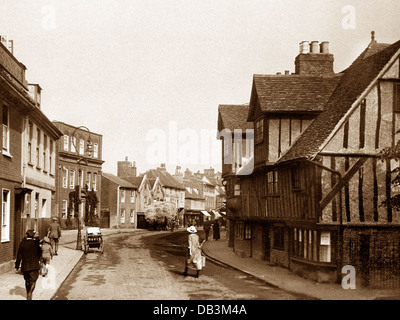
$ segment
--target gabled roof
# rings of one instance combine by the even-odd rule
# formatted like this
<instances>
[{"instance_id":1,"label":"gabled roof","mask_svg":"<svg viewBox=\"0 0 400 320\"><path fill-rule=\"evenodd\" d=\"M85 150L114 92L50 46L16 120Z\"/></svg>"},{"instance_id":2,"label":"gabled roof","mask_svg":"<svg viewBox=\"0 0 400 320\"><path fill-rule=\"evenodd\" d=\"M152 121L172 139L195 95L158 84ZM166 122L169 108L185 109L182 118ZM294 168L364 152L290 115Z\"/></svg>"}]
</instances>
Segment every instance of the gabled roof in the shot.
<instances>
[{"instance_id":1,"label":"gabled roof","mask_svg":"<svg viewBox=\"0 0 400 320\"><path fill-rule=\"evenodd\" d=\"M326 103L340 80L341 74L330 76L315 76L292 74L294 75L253 75L253 82L252 96L251 101L254 103L250 106L248 121L253 121L256 106L254 104L256 100L253 95L256 95L262 113L271 112L275 113L308 112L322 112Z\"/></svg>"},{"instance_id":2,"label":"gabled roof","mask_svg":"<svg viewBox=\"0 0 400 320\"><path fill-rule=\"evenodd\" d=\"M399 41L375 54L363 59L359 59L344 71L339 83L326 105L325 111L316 118L288 151L278 162L288 161L300 158L312 158L317 154L320 148L331 134L337 125L350 109L355 101L357 101L391 59L400 49L400 41Z\"/></svg>"},{"instance_id":3,"label":"gabled roof","mask_svg":"<svg viewBox=\"0 0 400 320\"><path fill-rule=\"evenodd\" d=\"M138 189L140 186L144 177L145 176L141 176L137 177L133 177L125 178L121 178L128 182L134 186Z\"/></svg>"},{"instance_id":4,"label":"gabled roof","mask_svg":"<svg viewBox=\"0 0 400 320\"><path fill-rule=\"evenodd\" d=\"M392 45L390 44L382 43L378 43L374 38L374 34L373 37L369 45L368 46L359 56L353 63L352 65L361 61L362 60L367 58L385 49L390 46Z\"/></svg>"},{"instance_id":5,"label":"gabled roof","mask_svg":"<svg viewBox=\"0 0 400 320\"><path fill-rule=\"evenodd\" d=\"M107 173L103 172L102 174L102 178L103 177L118 185L123 188L132 189L139 189L136 186L121 178L110 173Z\"/></svg>"},{"instance_id":6,"label":"gabled roof","mask_svg":"<svg viewBox=\"0 0 400 320\"><path fill-rule=\"evenodd\" d=\"M218 121L218 130L221 131L227 129L232 132L236 129L240 129L244 132L247 130L253 130L253 123L247 121L247 118L249 110L249 105L219 105L218 110L219 114Z\"/></svg>"},{"instance_id":7,"label":"gabled roof","mask_svg":"<svg viewBox=\"0 0 400 320\"><path fill-rule=\"evenodd\" d=\"M183 185L176 180L172 175L165 171L155 169L151 169L146 172L148 178L152 185L152 187L157 178L159 178L161 185L165 187L181 190L185 189Z\"/></svg>"},{"instance_id":8,"label":"gabled roof","mask_svg":"<svg viewBox=\"0 0 400 320\"><path fill-rule=\"evenodd\" d=\"M183 184L185 188L185 199L202 200L206 200L204 199L206 198L201 195L201 191L199 188L199 183L197 183L202 181L196 181L198 179L194 178L189 178L191 179L185 179L183 180ZM198 193L195 192L194 189L197 189ZM195 179L197 179L196 180L192 180Z\"/></svg>"}]
</instances>

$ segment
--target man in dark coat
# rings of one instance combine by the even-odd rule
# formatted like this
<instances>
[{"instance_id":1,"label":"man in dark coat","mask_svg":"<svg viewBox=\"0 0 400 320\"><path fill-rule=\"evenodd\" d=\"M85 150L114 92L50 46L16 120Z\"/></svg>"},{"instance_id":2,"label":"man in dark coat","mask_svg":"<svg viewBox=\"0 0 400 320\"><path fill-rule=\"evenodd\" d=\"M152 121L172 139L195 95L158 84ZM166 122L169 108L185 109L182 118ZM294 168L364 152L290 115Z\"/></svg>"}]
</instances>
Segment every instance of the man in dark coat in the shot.
<instances>
[{"instance_id":1,"label":"man in dark coat","mask_svg":"<svg viewBox=\"0 0 400 320\"><path fill-rule=\"evenodd\" d=\"M219 223L217 219L216 219L213 225L213 236L214 240L219 240L220 238L220 232Z\"/></svg>"},{"instance_id":2,"label":"man in dark coat","mask_svg":"<svg viewBox=\"0 0 400 320\"><path fill-rule=\"evenodd\" d=\"M21 270L23 274L25 280L25 284L27 295L27 300L32 300L32 295L35 288L36 284L39 274L41 254L42 253L39 242L34 238L35 231L29 229L26 233L26 237L22 240L19 246L18 251L17 258L15 263L15 267L17 272L21 264Z\"/></svg>"},{"instance_id":3,"label":"man in dark coat","mask_svg":"<svg viewBox=\"0 0 400 320\"><path fill-rule=\"evenodd\" d=\"M204 224L203 229L205 233L205 237L208 242L208 240L209 235L211 228L211 224L212 224L210 219L208 217Z\"/></svg>"},{"instance_id":4,"label":"man in dark coat","mask_svg":"<svg viewBox=\"0 0 400 320\"><path fill-rule=\"evenodd\" d=\"M52 223L49 226L47 235L51 242L51 246L54 253L54 255L58 255L58 244L59 240L61 237L61 228L59 223L57 217L53 217L52 219Z\"/></svg>"}]
</instances>

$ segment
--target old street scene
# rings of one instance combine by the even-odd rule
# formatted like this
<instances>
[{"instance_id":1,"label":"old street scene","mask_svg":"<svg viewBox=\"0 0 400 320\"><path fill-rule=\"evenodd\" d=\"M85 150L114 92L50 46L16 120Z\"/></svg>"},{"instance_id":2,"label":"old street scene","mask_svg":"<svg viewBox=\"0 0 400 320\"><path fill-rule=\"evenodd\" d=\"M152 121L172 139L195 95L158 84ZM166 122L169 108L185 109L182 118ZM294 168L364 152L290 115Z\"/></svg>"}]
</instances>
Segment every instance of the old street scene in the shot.
<instances>
[{"instance_id":1,"label":"old street scene","mask_svg":"<svg viewBox=\"0 0 400 320\"><path fill-rule=\"evenodd\" d=\"M0 0L0 138L1 227L0 232L0 300L141 300L166 301L355 300L400 300L400 74L399 1L351 1L253 1L230 0L212 1L116 1L20 2ZM232 303L225 312L248 315L250 310Z\"/></svg>"}]
</instances>

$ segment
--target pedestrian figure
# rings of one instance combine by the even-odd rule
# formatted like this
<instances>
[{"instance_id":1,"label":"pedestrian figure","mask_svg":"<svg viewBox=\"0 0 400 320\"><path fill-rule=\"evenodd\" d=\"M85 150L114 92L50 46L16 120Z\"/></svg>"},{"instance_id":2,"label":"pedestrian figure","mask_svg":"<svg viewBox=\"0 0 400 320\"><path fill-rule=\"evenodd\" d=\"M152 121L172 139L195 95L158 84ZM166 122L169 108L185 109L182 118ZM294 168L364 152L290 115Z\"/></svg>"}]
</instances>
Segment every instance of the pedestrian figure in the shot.
<instances>
[{"instance_id":1,"label":"pedestrian figure","mask_svg":"<svg viewBox=\"0 0 400 320\"><path fill-rule=\"evenodd\" d=\"M203 264L201 252L201 248L204 242L200 243L200 238L197 233L197 229L193 226L191 226L186 230L189 232L188 241L188 248L186 257L185 266L184 276L188 276L188 268L191 267L195 267L196 269L196 278L199 278L199 273L203 266Z\"/></svg>"},{"instance_id":2,"label":"pedestrian figure","mask_svg":"<svg viewBox=\"0 0 400 320\"><path fill-rule=\"evenodd\" d=\"M41 241L42 257L43 266L42 271L42 275L43 277L47 276L47 275L49 271L49 267L50 261L53 257L53 250L51 246L51 242L49 238L47 237L43 237L45 238Z\"/></svg>"},{"instance_id":3,"label":"pedestrian figure","mask_svg":"<svg viewBox=\"0 0 400 320\"><path fill-rule=\"evenodd\" d=\"M220 238L220 233L218 220L216 219L213 225L213 239L215 240L219 240Z\"/></svg>"},{"instance_id":4,"label":"pedestrian figure","mask_svg":"<svg viewBox=\"0 0 400 320\"><path fill-rule=\"evenodd\" d=\"M47 237L50 238L52 250L53 250L54 255L58 255L58 246L59 240L61 237L61 228L58 222L57 216L52 218L52 223L49 225Z\"/></svg>"},{"instance_id":5,"label":"pedestrian figure","mask_svg":"<svg viewBox=\"0 0 400 320\"><path fill-rule=\"evenodd\" d=\"M206 221L204 224L203 229L205 233L205 236L207 242L208 240L209 235L211 228L211 221L208 217Z\"/></svg>"},{"instance_id":6,"label":"pedestrian figure","mask_svg":"<svg viewBox=\"0 0 400 320\"><path fill-rule=\"evenodd\" d=\"M40 267L40 261L42 252L40 246L39 242L34 238L35 234L35 230L29 230L26 232L26 236L21 242L18 249L17 258L15 264L15 268L18 272L18 270L21 265L21 270L24 277L27 296L27 300L32 300L32 295L35 288L37 279L38 279Z\"/></svg>"}]
</instances>

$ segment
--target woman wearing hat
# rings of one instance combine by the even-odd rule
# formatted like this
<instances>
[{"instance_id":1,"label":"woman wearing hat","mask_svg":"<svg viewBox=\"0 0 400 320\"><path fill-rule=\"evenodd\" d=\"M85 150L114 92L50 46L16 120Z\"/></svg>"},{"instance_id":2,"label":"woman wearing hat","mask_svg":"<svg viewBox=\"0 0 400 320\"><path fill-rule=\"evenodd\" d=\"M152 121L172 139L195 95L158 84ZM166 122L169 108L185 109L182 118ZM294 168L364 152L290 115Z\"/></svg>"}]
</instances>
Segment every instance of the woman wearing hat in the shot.
<instances>
[{"instance_id":1,"label":"woman wearing hat","mask_svg":"<svg viewBox=\"0 0 400 320\"><path fill-rule=\"evenodd\" d=\"M199 277L199 273L203 266L202 263L201 247L204 242L200 243L200 238L197 233L197 229L193 226L191 226L186 230L189 232L188 241L188 248L185 266L184 276L188 276L188 270L189 266L194 265L196 268L196 276L194 277L198 278Z\"/></svg>"}]
</instances>

